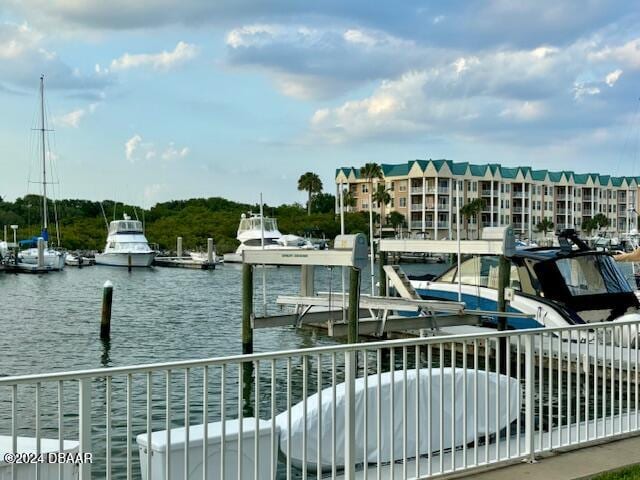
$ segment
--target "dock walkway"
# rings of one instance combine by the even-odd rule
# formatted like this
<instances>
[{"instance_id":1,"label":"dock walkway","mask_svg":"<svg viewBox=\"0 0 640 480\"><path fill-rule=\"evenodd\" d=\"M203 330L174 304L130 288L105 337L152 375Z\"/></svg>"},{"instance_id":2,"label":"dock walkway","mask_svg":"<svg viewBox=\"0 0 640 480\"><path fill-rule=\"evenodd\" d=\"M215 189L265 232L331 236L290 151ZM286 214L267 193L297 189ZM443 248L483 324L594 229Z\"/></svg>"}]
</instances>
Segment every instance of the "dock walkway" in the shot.
<instances>
[{"instance_id":1,"label":"dock walkway","mask_svg":"<svg viewBox=\"0 0 640 480\"><path fill-rule=\"evenodd\" d=\"M567 452L559 451L535 463L522 463L476 474L465 474L464 477L471 480L510 480L517 478L524 480L570 480L587 479L599 474L640 463L640 436L636 436Z\"/></svg>"}]
</instances>

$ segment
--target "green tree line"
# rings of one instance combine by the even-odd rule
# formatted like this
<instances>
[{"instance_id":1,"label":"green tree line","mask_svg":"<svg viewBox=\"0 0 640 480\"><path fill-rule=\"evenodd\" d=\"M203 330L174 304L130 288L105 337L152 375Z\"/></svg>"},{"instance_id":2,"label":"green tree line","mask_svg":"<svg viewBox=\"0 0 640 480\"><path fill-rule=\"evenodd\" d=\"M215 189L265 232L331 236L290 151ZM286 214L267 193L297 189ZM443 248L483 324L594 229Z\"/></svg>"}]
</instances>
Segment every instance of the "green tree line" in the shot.
<instances>
[{"instance_id":1,"label":"green tree line","mask_svg":"<svg viewBox=\"0 0 640 480\"><path fill-rule=\"evenodd\" d=\"M61 246L69 250L103 250L106 238L106 225L104 215L109 222L115 218L121 219L123 212L144 221L146 235L150 243L155 243L162 249L174 249L177 236L183 236L183 244L186 249L206 248L207 238L213 237L218 253L233 252L239 243L235 239L241 213L259 212L259 206L236 202L218 197L169 201L159 203L148 209L109 200L100 202L77 199L66 199L57 201L49 206L50 237L54 245L56 236L55 218L57 214L60 231ZM280 231L284 233L322 237L333 239L340 231L340 223L334 212L335 196L315 191L310 197L310 203L306 207L297 203L263 207L266 215L277 218ZM37 195L28 195L11 202L0 200L0 225L19 224L18 239L26 239L39 234L42 222L41 209L41 197ZM349 233L368 232L368 219L366 213L345 213L345 226Z\"/></svg>"}]
</instances>

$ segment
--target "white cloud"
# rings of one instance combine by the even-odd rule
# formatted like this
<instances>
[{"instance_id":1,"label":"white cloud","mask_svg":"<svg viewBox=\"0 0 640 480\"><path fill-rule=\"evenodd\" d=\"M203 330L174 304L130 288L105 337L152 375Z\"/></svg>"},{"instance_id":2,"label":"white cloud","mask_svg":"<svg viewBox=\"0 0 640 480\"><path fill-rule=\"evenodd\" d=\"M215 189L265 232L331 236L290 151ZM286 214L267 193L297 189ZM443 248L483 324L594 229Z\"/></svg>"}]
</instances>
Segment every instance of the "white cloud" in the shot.
<instances>
[{"instance_id":1,"label":"white cloud","mask_svg":"<svg viewBox=\"0 0 640 480\"><path fill-rule=\"evenodd\" d=\"M499 116L504 117L511 118L518 121L531 121L540 118L544 113L545 109L542 102L530 101L526 101L521 103L514 103L501 111Z\"/></svg>"},{"instance_id":2,"label":"white cloud","mask_svg":"<svg viewBox=\"0 0 640 480\"><path fill-rule=\"evenodd\" d=\"M626 65L631 68L640 69L640 38L636 38L622 45L616 46L607 46L602 49L595 52L591 53L590 58L594 60L604 61L608 60L609 61L613 60Z\"/></svg>"},{"instance_id":3,"label":"white cloud","mask_svg":"<svg viewBox=\"0 0 640 480\"><path fill-rule=\"evenodd\" d=\"M579 101L583 99L588 96L592 96L600 94L601 92L600 88L592 84L588 84L576 82L573 88L574 95L574 99Z\"/></svg>"},{"instance_id":4,"label":"white cloud","mask_svg":"<svg viewBox=\"0 0 640 480\"><path fill-rule=\"evenodd\" d=\"M196 57L198 53L198 46L181 41L176 46L173 51L164 51L154 54L132 54L126 53L111 62L110 67L110 71L121 71L134 68L149 67L158 70L169 70L183 64ZM97 73L101 71L101 67L97 64L96 69Z\"/></svg>"},{"instance_id":5,"label":"white cloud","mask_svg":"<svg viewBox=\"0 0 640 480\"><path fill-rule=\"evenodd\" d=\"M613 87L613 86L618 80L622 74L624 72L620 69L617 69L607 74L605 78L605 82L609 87Z\"/></svg>"},{"instance_id":6,"label":"white cloud","mask_svg":"<svg viewBox=\"0 0 640 480\"><path fill-rule=\"evenodd\" d=\"M177 147L174 142L169 142L167 146L163 148L158 148L154 142L145 142L139 134L136 134L125 143L125 156L129 161L134 162L141 157L147 160L151 160L159 158L165 161L172 161L178 159L187 157L190 152L189 147Z\"/></svg>"},{"instance_id":7,"label":"white cloud","mask_svg":"<svg viewBox=\"0 0 640 480\"><path fill-rule=\"evenodd\" d=\"M187 147L177 148L173 142L170 142L166 149L161 153L161 158L168 161L186 157L190 153L190 149Z\"/></svg>"},{"instance_id":8,"label":"white cloud","mask_svg":"<svg viewBox=\"0 0 640 480\"><path fill-rule=\"evenodd\" d=\"M53 123L60 126L67 127L78 128L82 120L89 114L93 114L96 110L100 104L98 102L94 102L89 104L86 108L78 108L71 111L67 113L57 116L53 117Z\"/></svg>"},{"instance_id":9,"label":"white cloud","mask_svg":"<svg viewBox=\"0 0 640 480\"><path fill-rule=\"evenodd\" d=\"M136 134L128 140L125 144L125 153L127 160L134 162L134 155L139 145L142 141L142 136Z\"/></svg>"},{"instance_id":10,"label":"white cloud","mask_svg":"<svg viewBox=\"0 0 640 480\"><path fill-rule=\"evenodd\" d=\"M54 123L59 125L76 128L78 127L82 118L86 115L86 111L83 109L77 109L62 115L54 118Z\"/></svg>"}]
</instances>

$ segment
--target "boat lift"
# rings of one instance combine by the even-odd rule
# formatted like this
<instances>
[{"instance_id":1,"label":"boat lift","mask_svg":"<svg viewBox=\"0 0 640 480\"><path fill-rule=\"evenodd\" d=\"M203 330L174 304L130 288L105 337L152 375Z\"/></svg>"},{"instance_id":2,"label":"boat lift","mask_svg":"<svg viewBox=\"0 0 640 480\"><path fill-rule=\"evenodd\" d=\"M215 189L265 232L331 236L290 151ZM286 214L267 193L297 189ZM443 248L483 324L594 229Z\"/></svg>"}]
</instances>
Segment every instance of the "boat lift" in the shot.
<instances>
[{"instance_id":1,"label":"boat lift","mask_svg":"<svg viewBox=\"0 0 640 480\"><path fill-rule=\"evenodd\" d=\"M477 325L481 318L498 313L493 311L469 310L462 301L437 301L420 299L399 266L385 265L385 252L413 250L422 252L477 253L506 256L514 254L515 246L512 230L505 228L488 229L483 240L467 242L416 240L381 240L380 256L381 272L380 279L381 295L360 295L360 282L361 270L366 266L368 257L366 237L361 234L336 236L333 250L244 250L243 258L243 345L247 344L246 353L251 351L253 329L292 325L300 327L304 324L327 327L330 336L347 336L350 342L356 342L359 334L380 336L390 332L423 331L430 330L436 333L443 327ZM275 302L282 307L293 307L294 312L285 314L256 316L253 310L253 280L252 269L254 265L285 265L301 267L301 284L300 295L280 295ZM349 293L314 293L314 266L343 267L349 270ZM388 281L394 286L400 297L391 297L386 295ZM528 318L532 315L510 312L509 316ZM343 313L348 304L346 322Z\"/></svg>"}]
</instances>

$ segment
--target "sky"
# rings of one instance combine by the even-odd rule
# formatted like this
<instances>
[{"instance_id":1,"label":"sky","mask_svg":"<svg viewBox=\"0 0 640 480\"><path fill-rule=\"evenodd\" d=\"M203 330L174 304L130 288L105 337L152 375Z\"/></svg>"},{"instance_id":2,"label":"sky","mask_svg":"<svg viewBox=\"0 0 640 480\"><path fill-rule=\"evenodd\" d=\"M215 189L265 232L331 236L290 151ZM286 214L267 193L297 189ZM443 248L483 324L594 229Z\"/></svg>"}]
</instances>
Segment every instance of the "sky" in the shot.
<instances>
[{"instance_id":1,"label":"sky","mask_svg":"<svg viewBox=\"0 0 640 480\"><path fill-rule=\"evenodd\" d=\"M640 3L626 0L448 1L408 1L190 0L0 0L0 196L10 200L37 191L37 154L34 145L40 74L45 74L50 157L53 161L58 198L114 199L149 206L160 201L215 195L255 204L261 191L267 204L305 202L306 194L297 191L297 178L307 170L320 174L327 192L335 192L334 175L336 167L376 163L399 163L418 158L443 158L474 163L497 163L618 175L640 175Z\"/></svg>"}]
</instances>

